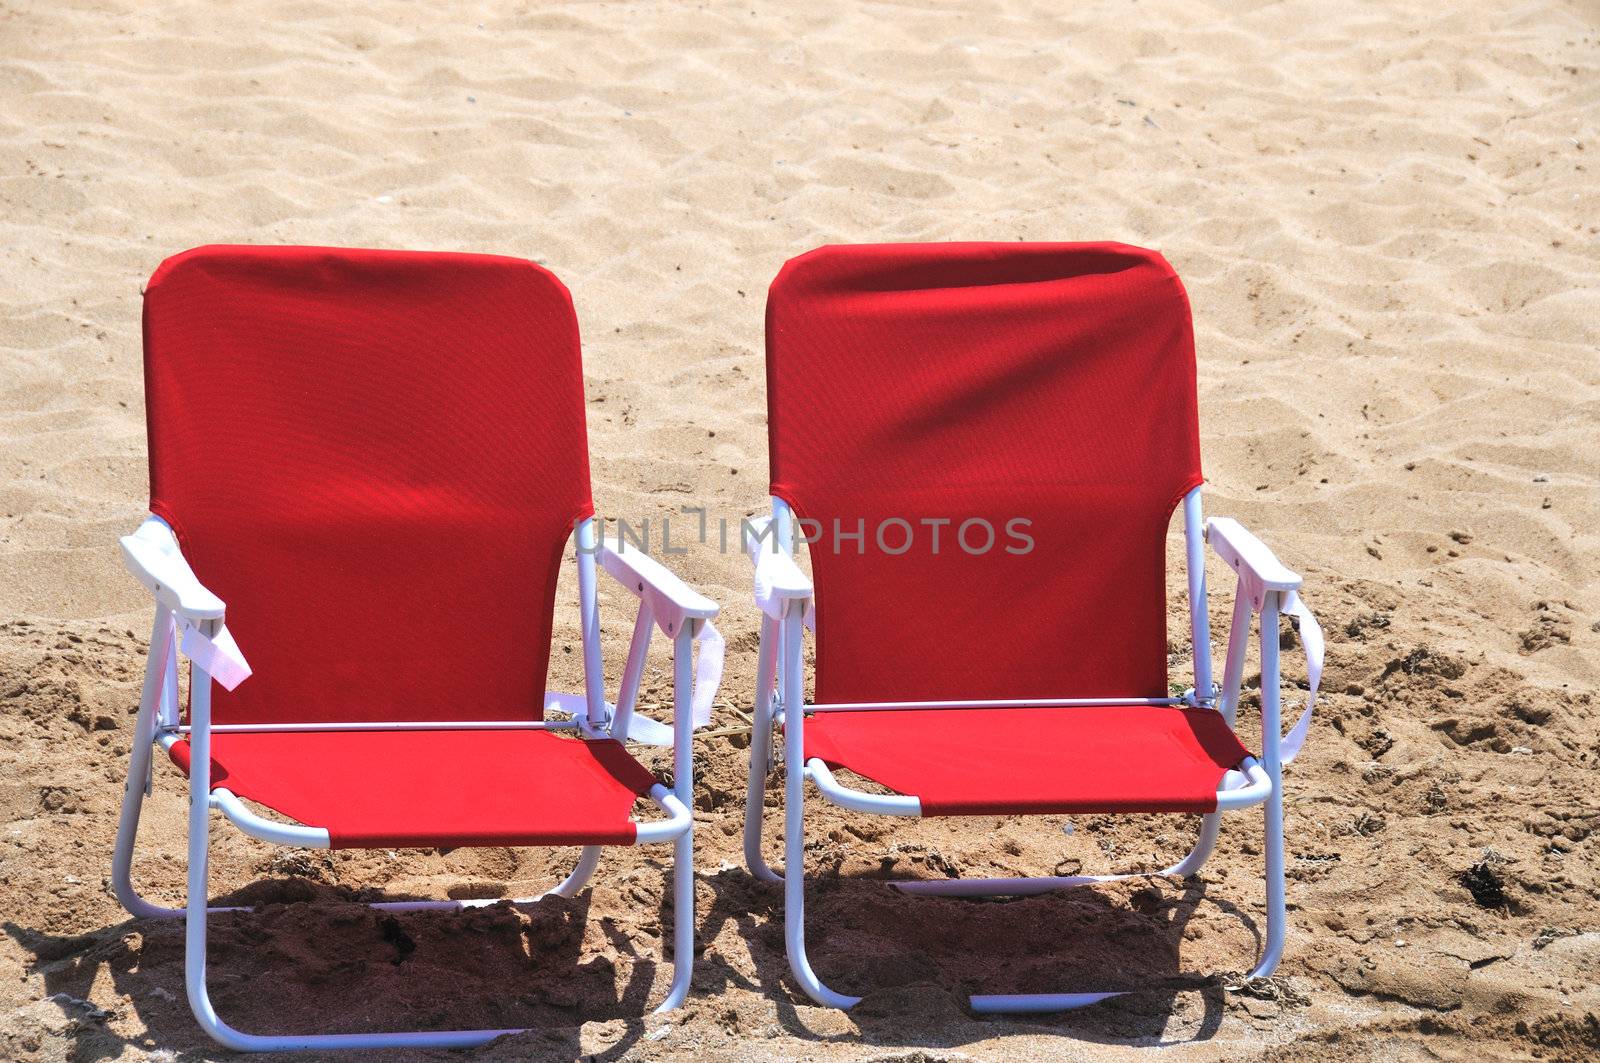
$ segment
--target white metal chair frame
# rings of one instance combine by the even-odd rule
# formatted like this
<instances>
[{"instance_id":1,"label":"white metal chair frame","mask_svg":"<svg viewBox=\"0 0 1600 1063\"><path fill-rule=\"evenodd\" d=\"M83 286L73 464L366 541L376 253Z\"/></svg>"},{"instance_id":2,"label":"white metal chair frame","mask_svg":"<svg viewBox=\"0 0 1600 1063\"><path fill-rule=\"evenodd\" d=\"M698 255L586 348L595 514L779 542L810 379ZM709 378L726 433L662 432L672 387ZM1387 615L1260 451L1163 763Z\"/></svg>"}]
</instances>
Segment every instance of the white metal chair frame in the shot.
<instances>
[{"instance_id":1,"label":"white metal chair frame","mask_svg":"<svg viewBox=\"0 0 1600 1063\"><path fill-rule=\"evenodd\" d=\"M828 800L846 809L889 815L922 816L920 800L916 796L874 794L843 786L820 758L803 759L805 717L808 713L940 707L957 708L1127 704L1201 706L1220 712L1234 727L1253 615L1260 614L1262 752L1227 772L1219 788L1216 811L1203 816L1198 842L1183 860L1157 874L1182 878L1198 871L1216 844L1223 811L1259 805L1264 806L1267 929L1261 955L1249 978L1270 976L1282 956L1286 927L1282 786L1279 742L1281 713L1278 616L1303 581L1233 519L1203 520L1198 486L1183 498L1187 576L1194 655L1194 688L1180 698L1089 698L805 705L802 647L805 627L811 622L812 583L794 562L794 518L787 503L772 498L774 542L750 551L757 568L757 604L763 609L744 836L745 861L756 878L785 884L785 942L792 972L810 998L823 1005L848 1009L861 999L829 989L814 973L806 952L804 905L804 783L809 779ZM906 881L890 883L905 892L950 896L1021 896L1148 875L1128 874ZM1238 574L1237 588L1221 687L1213 684L1204 556L1206 541ZM761 852L764 786L773 765L773 726L783 726L782 755L785 771L785 867L782 874L769 867ZM973 995L969 1004L977 1013L1022 1013L1055 1011L1090 1005L1121 992Z\"/></svg>"},{"instance_id":2,"label":"white metal chair frame","mask_svg":"<svg viewBox=\"0 0 1600 1063\"><path fill-rule=\"evenodd\" d=\"M397 1047L454 1048L477 1045L517 1030L469 1030L262 1036L238 1031L216 1016L206 985L206 914L250 909L207 906L209 812L215 808L248 835L282 845L327 849L331 841L326 828L274 821L256 814L228 789L210 787L211 740L213 733L232 731L435 729L571 729L593 739L628 735L653 630L657 625L672 639L675 695L673 790L656 783L648 794L668 818L638 822L636 844L673 843L674 970L669 992L656 1012L671 1011L684 1001L691 983L694 929L692 730L693 644L719 608L644 553L598 536L593 517L576 528L585 692L584 709L570 720L512 722L211 724L211 677L192 659L188 725L179 723L177 657L181 631L192 626L209 638L223 631L224 603L195 577L166 522L152 515L134 534L121 539L126 566L154 595L155 616L113 861L113 886L118 900L137 918L186 918L186 986L191 1007L203 1030L227 1047L247 1051L324 1050ZM186 735L190 743L187 902L184 908L167 908L146 901L131 884L131 865L142 805L151 788L153 746L168 749ZM595 555L603 567L639 599L637 621L616 705L604 701ZM587 882L597 866L602 846L585 846L573 871L549 893L571 897ZM390 911L453 910L500 902L492 900L377 902L369 907Z\"/></svg>"}]
</instances>

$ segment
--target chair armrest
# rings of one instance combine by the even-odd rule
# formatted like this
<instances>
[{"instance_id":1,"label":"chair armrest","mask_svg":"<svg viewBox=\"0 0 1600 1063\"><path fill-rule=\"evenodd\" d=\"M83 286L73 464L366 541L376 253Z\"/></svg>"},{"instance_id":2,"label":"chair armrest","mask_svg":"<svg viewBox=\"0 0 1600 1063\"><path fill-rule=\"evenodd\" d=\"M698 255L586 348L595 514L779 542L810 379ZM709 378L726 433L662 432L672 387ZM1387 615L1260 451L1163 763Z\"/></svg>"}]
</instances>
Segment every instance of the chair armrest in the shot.
<instances>
[{"instance_id":1,"label":"chair armrest","mask_svg":"<svg viewBox=\"0 0 1600 1063\"><path fill-rule=\"evenodd\" d=\"M1259 609L1268 590L1287 592L1297 591L1302 583L1302 577L1282 564L1268 547L1236 521L1230 518L1212 518L1207 522L1206 539L1214 551L1237 572L1242 588L1248 592L1255 607Z\"/></svg>"},{"instance_id":2,"label":"chair armrest","mask_svg":"<svg viewBox=\"0 0 1600 1063\"><path fill-rule=\"evenodd\" d=\"M708 620L718 615L719 607L714 601L696 591L639 547L629 547L618 537L602 537L599 546L599 557L602 567L632 593L649 605L658 624L671 636L683 629L685 621Z\"/></svg>"},{"instance_id":3,"label":"chair armrest","mask_svg":"<svg viewBox=\"0 0 1600 1063\"><path fill-rule=\"evenodd\" d=\"M799 567L790 553L778 547L776 538L768 538L771 518L763 518L749 523L755 534L748 537L747 553L753 565L756 603L765 612L777 619L781 618L784 603L812 598L814 591L812 582Z\"/></svg>"},{"instance_id":4,"label":"chair armrest","mask_svg":"<svg viewBox=\"0 0 1600 1063\"><path fill-rule=\"evenodd\" d=\"M756 571L770 589L770 593L779 599L790 600L810 597L814 592L813 584L789 554L780 551L772 552L763 551L755 561Z\"/></svg>"},{"instance_id":5,"label":"chair armrest","mask_svg":"<svg viewBox=\"0 0 1600 1063\"><path fill-rule=\"evenodd\" d=\"M204 622L223 620L225 609L223 601L200 582L184 557L170 527L157 516L147 518L135 532L120 539L125 566L160 602L179 616L206 627L221 626Z\"/></svg>"}]
</instances>

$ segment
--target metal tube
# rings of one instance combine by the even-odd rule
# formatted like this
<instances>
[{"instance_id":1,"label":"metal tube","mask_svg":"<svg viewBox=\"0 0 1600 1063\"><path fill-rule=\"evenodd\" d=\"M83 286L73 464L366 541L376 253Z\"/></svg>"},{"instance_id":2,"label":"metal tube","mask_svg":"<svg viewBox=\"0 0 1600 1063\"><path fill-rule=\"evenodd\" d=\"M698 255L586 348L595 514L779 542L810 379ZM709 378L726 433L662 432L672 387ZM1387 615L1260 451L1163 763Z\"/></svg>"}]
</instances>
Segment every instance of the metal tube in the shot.
<instances>
[{"instance_id":1,"label":"metal tube","mask_svg":"<svg viewBox=\"0 0 1600 1063\"><path fill-rule=\"evenodd\" d=\"M164 667L165 675L161 689L158 719L162 727L175 726L180 723L180 715L178 699L179 685L177 651L177 634L174 626L171 641L168 645Z\"/></svg>"},{"instance_id":2,"label":"metal tube","mask_svg":"<svg viewBox=\"0 0 1600 1063\"><path fill-rule=\"evenodd\" d=\"M804 713L797 710L787 714L784 739L786 776L785 795L785 938L791 970L808 996L823 1006L850 1008L861 998L842 995L823 985L812 970L806 951L804 916L804 831L803 814L805 767L803 761L803 737ZM803 704L803 621L799 610L790 606L781 624L783 633L782 692L784 704L797 707Z\"/></svg>"},{"instance_id":3,"label":"metal tube","mask_svg":"<svg viewBox=\"0 0 1600 1063\"><path fill-rule=\"evenodd\" d=\"M656 1009L656 1013L670 1011L681 1005L689 993L692 977L696 912L694 895L692 810L693 806L692 744L693 722L693 628L687 623L675 636L673 649L674 685L674 796L691 815L690 829L684 831L675 842L673 876L673 911L674 915L673 978L666 1000Z\"/></svg>"},{"instance_id":4,"label":"metal tube","mask_svg":"<svg viewBox=\"0 0 1600 1063\"><path fill-rule=\"evenodd\" d=\"M151 775L156 717L165 698L165 678L168 673L168 659L172 656L175 631L170 608L157 604L149 645L146 671L130 754L128 772L113 856L112 880L114 893L119 901L135 917L149 918L172 917L181 913L177 910L151 904L143 899L132 885L131 868L143 803Z\"/></svg>"},{"instance_id":5,"label":"metal tube","mask_svg":"<svg viewBox=\"0 0 1600 1063\"><path fill-rule=\"evenodd\" d=\"M791 555L795 553L794 521L791 507L783 499L772 497L773 521L776 528L777 540L780 550Z\"/></svg>"},{"instance_id":6,"label":"metal tube","mask_svg":"<svg viewBox=\"0 0 1600 1063\"><path fill-rule=\"evenodd\" d=\"M1227 647L1221 697L1219 707L1230 727L1235 727L1253 611L1251 602L1241 589L1236 594Z\"/></svg>"},{"instance_id":7,"label":"metal tube","mask_svg":"<svg viewBox=\"0 0 1600 1063\"><path fill-rule=\"evenodd\" d=\"M1121 706L1187 707L1188 703L1183 698L1107 697L1103 698L1063 698L882 702L831 703L806 705L805 712L921 710L1004 708L1031 708Z\"/></svg>"},{"instance_id":8,"label":"metal tube","mask_svg":"<svg viewBox=\"0 0 1600 1063\"><path fill-rule=\"evenodd\" d=\"M602 728L605 718L604 677L601 650L597 595L596 552L598 546L594 518L590 517L581 522L576 530L579 585L581 632L588 722L592 728Z\"/></svg>"},{"instance_id":9,"label":"metal tube","mask_svg":"<svg viewBox=\"0 0 1600 1063\"><path fill-rule=\"evenodd\" d=\"M1204 526L1201 501L1201 488L1197 486L1186 495L1183 502L1186 546L1186 563L1189 601L1191 616L1192 644L1196 698L1204 700L1211 698L1213 681L1206 580L1204 561L1205 555Z\"/></svg>"},{"instance_id":10,"label":"metal tube","mask_svg":"<svg viewBox=\"0 0 1600 1063\"><path fill-rule=\"evenodd\" d=\"M579 722L575 720L529 721L508 720L504 721L457 721L329 722L222 724L214 724L210 729L212 733L258 733L431 730L567 730L579 728ZM166 729L166 733L189 734L193 729L190 724Z\"/></svg>"},{"instance_id":11,"label":"metal tube","mask_svg":"<svg viewBox=\"0 0 1600 1063\"><path fill-rule=\"evenodd\" d=\"M764 814L765 786L770 770L772 743L774 689L778 632L777 622L763 614L760 627L755 703L753 714L743 840L747 867L757 879L771 882L780 881L781 877L769 867L762 853L762 831Z\"/></svg>"},{"instance_id":12,"label":"metal tube","mask_svg":"<svg viewBox=\"0 0 1600 1063\"><path fill-rule=\"evenodd\" d=\"M223 1028L211 1005L206 984L206 925L208 898L208 860L211 747L210 721L211 679L204 670L191 663L190 718L193 729L190 738L191 761L189 775L188 856L185 943L185 982L191 1009L203 1028L217 1036L216 1030Z\"/></svg>"},{"instance_id":13,"label":"metal tube","mask_svg":"<svg viewBox=\"0 0 1600 1063\"><path fill-rule=\"evenodd\" d=\"M640 597L635 626L623 675L621 680L615 716L612 723L611 734L619 740L626 739L636 705L639 690L653 632L653 612L646 600Z\"/></svg>"},{"instance_id":14,"label":"metal tube","mask_svg":"<svg viewBox=\"0 0 1600 1063\"><path fill-rule=\"evenodd\" d=\"M1264 838L1267 905L1267 934L1261 958L1250 977L1264 977L1271 974L1281 958L1286 936L1286 910L1281 767L1279 745L1281 738L1281 701L1278 621L1282 592L1268 591L1264 596L1260 626L1262 674L1261 694L1262 710L1262 762L1273 788L1264 805Z\"/></svg>"},{"instance_id":15,"label":"metal tube","mask_svg":"<svg viewBox=\"0 0 1600 1063\"><path fill-rule=\"evenodd\" d=\"M976 995L969 996L969 1005L976 1014L1022 1014L1054 1012L1086 1007L1125 994L1124 992L1103 992L1099 993L1054 994Z\"/></svg>"},{"instance_id":16,"label":"metal tube","mask_svg":"<svg viewBox=\"0 0 1600 1063\"><path fill-rule=\"evenodd\" d=\"M806 765L806 775L831 802L849 810L868 813L920 817L922 813L919 797L894 794L873 794L847 787L838 782L824 761L813 757Z\"/></svg>"}]
</instances>

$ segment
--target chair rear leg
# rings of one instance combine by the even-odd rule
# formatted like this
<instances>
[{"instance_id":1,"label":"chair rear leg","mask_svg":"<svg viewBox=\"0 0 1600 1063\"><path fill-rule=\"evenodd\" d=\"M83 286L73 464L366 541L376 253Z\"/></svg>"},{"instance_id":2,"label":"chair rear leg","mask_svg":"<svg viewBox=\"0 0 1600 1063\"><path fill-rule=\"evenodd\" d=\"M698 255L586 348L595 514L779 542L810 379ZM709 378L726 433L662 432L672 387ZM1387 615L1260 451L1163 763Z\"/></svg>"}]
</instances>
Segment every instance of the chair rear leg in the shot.
<instances>
[{"instance_id":1,"label":"chair rear leg","mask_svg":"<svg viewBox=\"0 0 1600 1063\"><path fill-rule=\"evenodd\" d=\"M153 752L156 715L165 693L164 685L168 674L168 661L174 651L174 627L170 610L158 605L149 644L146 672L137 716L113 857L112 880L115 896L130 914L138 918L174 918L184 914L183 910L164 907L146 901L132 884L131 871L142 807L153 770Z\"/></svg>"},{"instance_id":2,"label":"chair rear leg","mask_svg":"<svg viewBox=\"0 0 1600 1063\"><path fill-rule=\"evenodd\" d=\"M1200 832L1195 845L1187 855L1176 864L1159 872L1094 875L899 881L890 883L894 888L907 893L943 896L1029 896L1087 885L1158 876L1184 877L1197 872L1212 852L1220 830L1221 811L1203 815Z\"/></svg>"},{"instance_id":3,"label":"chair rear leg","mask_svg":"<svg viewBox=\"0 0 1600 1063\"><path fill-rule=\"evenodd\" d=\"M183 916L186 911L153 904L142 897L132 883L131 870L145 792L144 781L150 768L152 742L139 742L137 738L132 752L113 855L112 882L114 894L126 910L136 918L169 919Z\"/></svg>"},{"instance_id":4,"label":"chair rear leg","mask_svg":"<svg viewBox=\"0 0 1600 1063\"><path fill-rule=\"evenodd\" d=\"M1142 873L1098 876L1043 876L1034 878L984 879L894 883L896 887L908 892L949 896L1027 896L1090 884L1146 877ZM972 995L968 1004L977 1014L1021 1014L1057 1012L1085 1007L1122 995L1128 991L1081 993ZM1220 829L1221 811L1204 815L1196 844L1181 861L1156 875L1181 877L1195 873L1213 851ZM1269 897L1267 958L1275 965L1274 941L1281 952L1281 916L1275 925L1272 904L1271 867L1278 868L1278 901L1281 906L1283 896L1281 830L1278 835L1277 858L1274 864L1272 840L1271 807L1279 795L1277 786L1267 803L1269 822L1268 835ZM1265 957L1253 977L1271 972ZM1281 804L1278 822L1281 827Z\"/></svg>"},{"instance_id":5,"label":"chair rear leg","mask_svg":"<svg viewBox=\"0 0 1600 1063\"><path fill-rule=\"evenodd\" d=\"M777 623L764 615L761 623L757 671L757 684L752 729L743 839L747 867L758 880L770 882L782 881L782 876L768 865L762 853L762 839L765 794L772 744L772 716L775 670Z\"/></svg>"},{"instance_id":6,"label":"chair rear leg","mask_svg":"<svg viewBox=\"0 0 1600 1063\"><path fill-rule=\"evenodd\" d=\"M598 846L584 846L581 851L578 862L571 873L556 886L549 891L550 894L563 897L570 897L577 893L588 881L596 869L604 847Z\"/></svg>"},{"instance_id":7,"label":"chair rear leg","mask_svg":"<svg viewBox=\"0 0 1600 1063\"><path fill-rule=\"evenodd\" d=\"M1182 860L1163 871L1162 875L1176 877L1186 877L1197 872L1209 857L1214 848L1220 832L1222 813L1218 811L1203 815L1200 832L1194 847Z\"/></svg>"}]
</instances>

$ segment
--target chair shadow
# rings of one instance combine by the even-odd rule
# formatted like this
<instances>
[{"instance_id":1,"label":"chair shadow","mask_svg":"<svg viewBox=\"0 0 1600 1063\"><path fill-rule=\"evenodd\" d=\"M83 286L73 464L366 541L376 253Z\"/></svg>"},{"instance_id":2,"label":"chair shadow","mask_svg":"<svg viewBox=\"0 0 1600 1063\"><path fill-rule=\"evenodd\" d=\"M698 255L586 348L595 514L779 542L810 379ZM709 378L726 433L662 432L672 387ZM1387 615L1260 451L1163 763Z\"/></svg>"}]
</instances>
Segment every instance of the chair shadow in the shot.
<instances>
[{"instance_id":1,"label":"chair shadow","mask_svg":"<svg viewBox=\"0 0 1600 1063\"><path fill-rule=\"evenodd\" d=\"M213 906L242 906L249 910L208 916L208 982L217 1014L238 1029L260 1034L383 1032L392 1030L527 1029L540 1039L539 1054L572 1059L584 1054L579 1038L585 1021L622 1020L625 1031L614 1044L588 1058L609 1061L627 1053L643 1035L655 975L651 960L640 959L619 991L613 962L603 955L579 962L592 895L493 905L456 911L388 912L367 907L370 902L432 899L399 893L342 889L295 879L269 879L213 898ZM183 1061L213 1059L220 1048L198 1026L189 1008L184 983L184 919L130 919L79 935L51 935L5 920L0 927L31 956L31 972L42 977L47 998L61 1008L75 1063L117 1058L128 1045L147 1051L165 1047ZM145 1033L134 1038L118 1037L103 1020L108 1016L87 1002L91 988L103 975L132 1003ZM637 954L628 939L603 919L602 929L623 954Z\"/></svg>"},{"instance_id":2,"label":"chair shadow","mask_svg":"<svg viewBox=\"0 0 1600 1063\"><path fill-rule=\"evenodd\" d=\"M949 1049L999 1036L1003 1028L1047 1029L1090 1042L1149 1048L1210 1040L1220 1027L1225 1009L1223 979L1216 973L1185 973L1179 960L1184 931L1197 908L1208 900L1206 882L1195 876L1175 884L1153 875L1148 885L1135 887L1126 907L1097 887L1079 887L1026 898L950 898L911 895L891 888L889 876L841 874L838 867L812 868L807 880L806 904L808 955L819 977L835 991L863 997L847 1014L856 1029L847 1033L817 1033L800 1009L814 1006L790 973L783 938L783 884L760 882L741 867L701 880L715 890L710 912L702 921L701 940L711 941L730 921L749 945L757 982L730 972L722 982L765 994L777 1005L780 1026L791 1035L812 1041L861 1041L873 1045ZM1083 1009L1037 1015L982 1016L969 1009L969 994L1120 992L1127 994ZM1181 994L1198 993L1202 1014L1185 1022L1194 1032L1173 1040L1166 1035ZM1246 926L1260 947L1260 932L1253 919L1228 902L1208 901ZM716 968L697 968L696 992L716 993Z\"/></svg>"},{"instance_id":3,"label":"chair shadow","mask_svg":"<svg viewBox=\"0 0 1600 1063\"><path fill-rule=\"evenodd\" d=\"M774 1003L780 1028L803 1040L936 1049L955 1048L1031 1026L1098 1043L1143 1047L1209 1040L1221 1025L1225 1000L1218 976L1183 972L1179 955L1186 925L1208 893L1197 876L1163 888L1158 877L1132 890L1127 906L1094 886L1017 899L941 898L900 893L882 875L842 875L837 864L807 876L808 945L813 968L833 989L862 996L842 1033L815 1030L816 1011L790 974L783 940L783 884L760 882L740 866L697 878L701 896L692 1000L714 1000L727 987L757 993ZM592 1059L613 1061L641 1043L647 1013L672 941L671 862L661 866L660 937L648 954L608 916L597 924L615 952L630 961L630 976L619 991L614 964L606 955L580 961L592 894L452 911L390 913L366 907L373 901L429 898L328 886L295 878L261 880L212 900L250 910L210 916L208 959L212 1000L224 1021L254 1033L352 1032L469 1028L526 1028L539 1038L539 1055L578 1057L584 1022L621 1021L624 1034ZM173 1050L181 1061L211 1059L219 1048L197 1026L184 995L184 920L126 920L80 935L49 935L6 920L0 927L33 956L30 966L64 1014L75 1062L117 1058L126 1047ZM1128 994L1085 1009L1037 1016L977 1016L967 1006L970 993L1117 992ZM137 1011L144 1036L120 1038L86 1000L102 972ZM706 948L730 923L749 947L754 979ZM1177 999L1196 992L1203 1008L1190 1037L1166 1039ZM1247 927L1260 943L1255 921L1228 902L1209 901Z\"/></svg>"}]
</instances>

